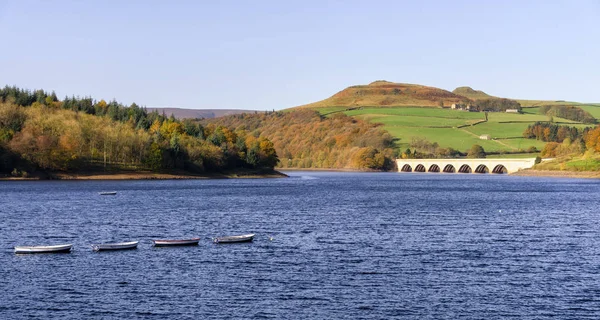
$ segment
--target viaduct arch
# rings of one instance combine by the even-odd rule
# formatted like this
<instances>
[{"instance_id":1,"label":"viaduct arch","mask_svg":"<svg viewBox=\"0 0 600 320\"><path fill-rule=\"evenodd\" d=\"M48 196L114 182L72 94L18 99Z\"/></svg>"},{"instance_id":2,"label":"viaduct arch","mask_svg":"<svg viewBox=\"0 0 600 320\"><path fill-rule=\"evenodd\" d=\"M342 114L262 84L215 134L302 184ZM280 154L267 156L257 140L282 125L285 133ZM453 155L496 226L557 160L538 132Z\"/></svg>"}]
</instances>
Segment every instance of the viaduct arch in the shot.
<instances>
[{"instance_id":1,"label":"viaduct arch","mask_svg":"<svg viewBox=\"0 0 600 320\"><path fill-rule=\"evenodd\" d=\"M531 168L535 163L535 158L509 159L490 159L482 158L472 159L463 158L459 159L400 159L396 160L399 172L421 172L444 173L455 173L492 174L505 174L515 172L522 169Z\"/></svg>"}]
</instances>

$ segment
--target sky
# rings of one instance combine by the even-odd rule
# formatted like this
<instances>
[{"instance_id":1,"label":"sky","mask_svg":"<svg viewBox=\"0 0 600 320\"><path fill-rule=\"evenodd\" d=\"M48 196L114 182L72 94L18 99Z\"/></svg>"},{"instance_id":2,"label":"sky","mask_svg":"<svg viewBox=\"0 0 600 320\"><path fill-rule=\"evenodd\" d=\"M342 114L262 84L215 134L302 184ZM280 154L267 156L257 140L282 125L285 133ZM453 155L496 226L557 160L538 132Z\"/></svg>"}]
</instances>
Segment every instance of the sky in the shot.
<instances>
[{"instance_id":1,"label":"sky","mask_svg":"<svg viewBox=\"0 0 600 320\"><path fill-rule=\"evenodd\" d=\"M351 85L366 84L376 80L421 84L451 90L459 86L469 86L496 96L515 98L600 102L600 0L546 1L324 1L243 1L114 1L20 1L0 0L0 86L13 85L29 89L53 90L61 97L74 95L158 107L277 110L322 100Z\"/></svg>"}]
</instances>

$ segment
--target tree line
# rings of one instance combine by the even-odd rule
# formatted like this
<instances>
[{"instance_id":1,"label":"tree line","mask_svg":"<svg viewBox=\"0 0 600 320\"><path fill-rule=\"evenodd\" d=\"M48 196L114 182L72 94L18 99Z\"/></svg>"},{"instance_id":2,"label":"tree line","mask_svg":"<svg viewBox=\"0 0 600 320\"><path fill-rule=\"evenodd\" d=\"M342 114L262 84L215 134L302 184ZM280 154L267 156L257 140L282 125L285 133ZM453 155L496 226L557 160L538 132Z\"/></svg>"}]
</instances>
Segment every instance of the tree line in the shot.
<instances>
[{"instance_id":1,"label":"tree line","mask_svg":"<svg viewBox=\"0 0 600 320\"><path fill-rule=\"evenodd\" d=\"M411 146L401 153L401 158L406 159L444 159L465 157L470 158L485 158L487 154L483 147L477 144L472 145L472 147L464 153L450 147L446 148L440 147L437 142L431 142L426 139L417 137L413 137L409 146Z\"/></svg>"},{"instance_id":2,"label":"tree line","mask_svg":"<svg viewBox=\"0 0 600 320\"><path fill-rule=\"evenodd\" d=\"M204 126L194 121L180 121L172 117L151 113L134 104L128 107L113 101L108 103L87 98L66 98L62 101L55 98L55 94L38 90L34 92L11 87L0 88L0 171L5 174L26 175L34 171L77 171L104 168L157 171L178 169L196 173L215 172L240 168L272 168L278 163L278 157L271 141L264 137L255 136L244 130L231 130L223 126L211 125Z\"/></svg>"},{"instance_id":3,"label":"tree line","mask_svg":"<svg viewBox=\"0 0 600 320\"><path fill-rule=\"evenodd\" d=\"M594 124L598 122L591 114L579 107L573 106L558 106L541 106L539 109L540 114L547 115L553 117L558 117L575 121L590 124Z\"/></svg>"},{"instance_id":4,"label":"tree line","mask_svg":"<svg viewBox=\"0 0 600 320\"><path fill-rule=\"evenodd\" d=\"M588 127L583 129L579 129L574 127L560 126L552 124L546 124L542 123L537 126L532 126L535 133L543 138L539 139L547 142L541 153L541 157L559 157L569 155L580 155L585 153L594 154L600 152L600 126L593 128Z\"/></svg>"},{"instance_id":5,"label":"tree line","mask_svg":"<svg viewBox=\"0 0 600 320\"><path fill-rule=\"evenodd\" d=\"M90 97L70 97L66 96L63 100L59 100L54 92L49 93L43 90L35 90L33 91L12 86L6 86L0 90L0 102L6 102L21 106L39 106L43 105L51 108L69 110L99 116L105 116L116 121L133 123L137 129L149 129L150 125L157 120L162 121L167 119L166 115L162 115L155 111L148 113L145 107L141 107L135 103L127 106L114 100L107 102L104 100L95 100ZM170 120L175 120L172 116Z\"/></svg>"},{"instance_id":6,"label":"tree line","mask_svg":"<svg viewBox=\"0 0 600 320\"><path fill-rule=\"evenodd\" d=\"M400 157L404 159L417 159L440 158L455 158L460 157L466 155L459 151L450 147L446 148L441 147L437 142L431 142L424 138L417 137L413 137L407 149L401 153Z\"/></svg>"},{"instance_id":7,"label":"tree line","mask_svg":"<svg viewBox=\"0 0 600 320\"><path fill-rule=\"evenodd\" d=\"M571 126L561 125L545 122L537 122L532 125L530 125L524 130L523 135L524 138L533 139L549 142L556 142L560 143L567 139L572 141L583 138L591 128L588 127L584 128L579 128Z\"/></svg>"},{"instance_id":8,"label":"tree line","mask_svg":"<svg viewBox=\"0 0 600 320\"><path fill-rule=\"evenodd\" d=\"M489 99L479 99L475 101L475 105L477 110L481 111L500 112L504 112L509 109L515 109L521 111L521 104L514 100L503 98L491 98Z\"/></svg>"}]
</instances>

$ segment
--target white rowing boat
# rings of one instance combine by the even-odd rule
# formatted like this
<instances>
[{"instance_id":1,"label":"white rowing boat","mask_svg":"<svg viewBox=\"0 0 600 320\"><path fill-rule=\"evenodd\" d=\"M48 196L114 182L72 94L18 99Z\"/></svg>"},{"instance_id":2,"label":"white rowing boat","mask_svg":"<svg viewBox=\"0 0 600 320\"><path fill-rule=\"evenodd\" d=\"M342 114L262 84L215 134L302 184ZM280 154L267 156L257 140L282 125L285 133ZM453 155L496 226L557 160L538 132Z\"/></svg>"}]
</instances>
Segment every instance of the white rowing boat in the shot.
<instances>
[{"instance_id":1,"label":"white rowing boat","mask_svg":"<svg viewBox=\"0 0 600 320\"><path fill-rule=\"evenodd\" d=\"M192 238L190 239L170 239L156 240L152 240L155 247L156 246L185 246L198 245L200 238Z\"/></svg>"},{"instance_id":2,"label":"white rowing boat","mask_svg":"<svg viewBox=\"0 0 600 320\"><path fill-rule=\"evenodd\" d=\"M231 243L248 242L252 241L255 235L256 234L246 234L244 235L229 236L219 237L215 238L214 241L216 243Z\"/></svg>"},{"instance_id":3,"label":"white rowing boat","mask_svg":"<svg viewBox=\"0 0 600 320\"><path fill-rule=\"evenodd\" d=\"M65 253L70 252L72 248L72 244L62 244L64 245L41 246L14 246L15 253L19 254L30 253Z\"/></svg>"},{"instance_id":4,"label":"white rowing boat","mask_svg":"<svg viewBox=\"0 0 600 320\"><path fill-rule=\"evenodd\" d=\"M119 250L136 249L139 242L140 241L132 241L130 242L111 243L99 244L92 244L92 249L95 251L116 250Z\"/></svg>"},{"instance_id":5,"label":"white rowing boat","mask_svg":"<svg viewBox=\"0 0 600 320\"><path fill-rule=\"evenodd\" d=\"M110 191L106 192L99 192L100 195L115 195L118 193L115 191Z\"/></svg>"}]
</instances>

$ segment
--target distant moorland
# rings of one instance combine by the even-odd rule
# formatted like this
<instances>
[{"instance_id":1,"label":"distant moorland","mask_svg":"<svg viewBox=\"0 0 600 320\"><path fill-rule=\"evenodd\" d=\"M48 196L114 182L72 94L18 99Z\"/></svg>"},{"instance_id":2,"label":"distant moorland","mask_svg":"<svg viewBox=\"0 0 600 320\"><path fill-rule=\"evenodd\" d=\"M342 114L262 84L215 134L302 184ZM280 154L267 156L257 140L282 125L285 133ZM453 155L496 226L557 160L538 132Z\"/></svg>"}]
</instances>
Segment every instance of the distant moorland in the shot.
<instances>
[{"instance_id":1,"label":"distant moorland","mask_svg":"<svg viewBox=\"0 0 600 320\"><path fill-rule=\"evenodd\" d=\"M173 116L177 119L196 119L215 118L230 115L243 113L247 113L258 112L258 111L247 110L237 109L196 109L174 108L164 107L166 108L147 108L147 112L156 112L167 117Z\"/></svg>"}]
</instances>

